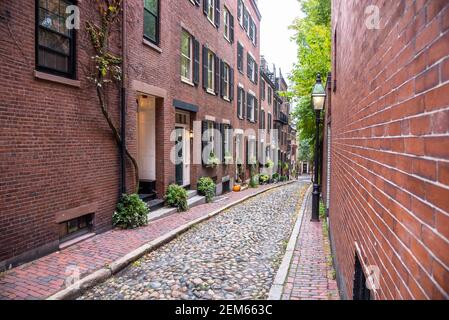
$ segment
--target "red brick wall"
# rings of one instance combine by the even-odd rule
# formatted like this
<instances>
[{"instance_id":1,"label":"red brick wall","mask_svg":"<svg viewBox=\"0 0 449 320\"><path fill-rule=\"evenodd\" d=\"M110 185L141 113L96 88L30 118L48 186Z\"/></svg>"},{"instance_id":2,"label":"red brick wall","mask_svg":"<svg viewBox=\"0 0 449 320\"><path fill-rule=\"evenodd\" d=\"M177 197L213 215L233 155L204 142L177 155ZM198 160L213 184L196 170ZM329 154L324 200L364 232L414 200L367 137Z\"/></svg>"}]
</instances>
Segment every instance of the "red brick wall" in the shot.
<instances>
[{"instance_id":1,"label":"red brick wall","mask_svg":"<svg viewBox=\"0 0 449 320\"><path fill-rule=\"evenodd\" d=\"M98 206L95 216L95 231L100 232L111 228L111 218L120 193L119 152L98 106L96 96L83 71L92 55L85 31L84 24L96 12L94 0L79 1L82 28L77 34L77 78L80 82L80 88L34 78L35 60L35 12L34 1L0 2L0 83L0 103L1 145L0 198L2 223L0 227L0 267L10 257L18 261L34 257L56 249L59 243L58 226L55 222L57 212L96 202ZM250 1L246 1L258 31L258 46L252 46L237 21L237 1L221 0L221 10L225 4L235 19L235 42L231 44L225 40L222 14L219 29L214 28L204 15L202 5L198 8L188 0L162 0L161 4L160 43L156 49L143 43L143 1L127 1L126 71L127 111L127 145L133 155L137 156L137 93L132 85L135 80L154 87L157 92L166 91L165 97L158 96L156 110L156 155L157 189L159 197L163 196L167 186L175 181L175 165L170 162L170 152L174 142L170 142L170 135L175 126L174 99L197 105L199 112L191 115L192 120L202 121L206 115L215 117L218 123L227 118L235 128L259 127L246 121L238 121L235 115L237 107L237 85L239 81L259 95L258 86L250 83L246 75L240 77L236 65L238 40L242 41L255 57L259 66L260 22ZM200 84L197 88L182 83L180 77L180 55L181 31L184 26L202 45L207 43L216 54L228 62L235 71L234 99L232 103L206 93L202 87L202 73L200 69ZM234 166L206 169L199 165L191 168L191 181L194 188L197 178L204 175L217 176L219 183L224 175L234 176ZM108 96L110 110L119 125L119 88L112 86ZM134 189L133 168L127 161L127 187L130 192ZM114 49L120 51L120 34L115 30L111 42Z\"/></svg>"},{"instance_id":2,"label":"red brick wall","mask_svg":"<svg viewBox=\"0 0 449 320\"><path fill-rule=\"evenodd\" d=\"M100 232L111 227L111 218L119 193L119 165L118 150L98 105L95 91L86 79L83 69L90 59L91 53L85 51L89 46L83 29L77 35L77 77L80 82L80 88L34 78L35 62L35 1L1 1L0 12L2 18L0 22L0 142L0 201L1 215L0 234L0 263L25 253L30 257L53 250L58 247L59 232L55 217L61 211L96 202L99 206L95 216L95 230ZM118 122L118 90L113 89L109 93L110 111ZM80 3L81 15L85 18L91 13L86 0Z\"/></svg>"},{"instance_id":3,"label":"red brick wall","mask_svg":"<svg viewBox=\"0 0 449 320\"><path fill-rule=\"evenodd\" d=\"M375 299L437 299L449 297L449 69L449 4L446 0L388 1L355 1L333 0L333 28L337 33L336 69L332 72L338 86L332 97L332 153L330 217L332 238L342 289L348 298L352 297L355 243L361 248L360 259L365 266L374 265L380 267L380 286L375 295ZM365 26L365 7L374 4L380 6L381 30L368 30Z\"/></svg>"}]
</instances>

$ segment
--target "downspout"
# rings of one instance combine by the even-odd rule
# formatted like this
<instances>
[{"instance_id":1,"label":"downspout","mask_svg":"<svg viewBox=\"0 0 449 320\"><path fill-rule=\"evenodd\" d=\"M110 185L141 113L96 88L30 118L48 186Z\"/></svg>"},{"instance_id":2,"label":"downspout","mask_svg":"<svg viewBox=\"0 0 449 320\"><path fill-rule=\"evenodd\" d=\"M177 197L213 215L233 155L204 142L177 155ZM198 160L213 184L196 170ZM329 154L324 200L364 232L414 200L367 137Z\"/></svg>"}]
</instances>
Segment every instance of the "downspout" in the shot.
<instances>
[{"instance_id":1,"label":"downspout","mask_svg":"<svg viewBox=\"0 0 449 320\"><path fill-rule=\"evenodd\" d=\"M121 130L120 134L121 138L120 155L121 190L121 194L126 194L126 129L126 102L127 98L126 93L127 73L126 68L126 8L126 0L123 0L122 13L122 65L122 76L120 96L120 116L121 122L120 126Z\"/></svg>"}]
</instances>

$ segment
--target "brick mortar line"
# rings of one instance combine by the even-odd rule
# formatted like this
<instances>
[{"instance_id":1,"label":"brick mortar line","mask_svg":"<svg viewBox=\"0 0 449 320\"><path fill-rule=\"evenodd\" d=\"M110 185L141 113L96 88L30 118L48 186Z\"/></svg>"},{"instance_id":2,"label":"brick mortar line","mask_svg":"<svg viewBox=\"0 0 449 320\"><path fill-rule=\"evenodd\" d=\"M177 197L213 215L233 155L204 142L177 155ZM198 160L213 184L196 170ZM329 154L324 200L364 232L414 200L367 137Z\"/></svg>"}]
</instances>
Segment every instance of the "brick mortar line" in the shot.
<instances>
[{"instance_id":1,"label":"brick mortar line","mask_svg":"<svg viewBox=\"0 0 449 320\"><path fill-rule=\"evenodd\" d=\"M288 275L296 245L303 221L305 216L306 204L310 198L312 187L312 185L310 185L307 190L303 197L301 207L297 218L284 255L283 259L279 268L276 274L272 285L269 292L267 300L280 300L283 292L283 288Z\"/></svg>"},{"instance_id":2,"label":"brick mortar line","mask_svg":"<svg viewBox=\"0 0 449 320\"><path fill-rule=\"evenodd\" d=\"M105 267L97 270L75 283L68 287L59 291L52 295L46 298L46 300L59 300L74 299L84 291L104 281L123 269L144 255L159 248L163 245L169 242L179 235L187 231L196 225L206 221L224 211L256 196L274 189L292 184L301 180L294 180L272 186L266 189L244 197L214 211L187 223L145 244L123 256L115 260Z\"/></svg>"}]
</instances>

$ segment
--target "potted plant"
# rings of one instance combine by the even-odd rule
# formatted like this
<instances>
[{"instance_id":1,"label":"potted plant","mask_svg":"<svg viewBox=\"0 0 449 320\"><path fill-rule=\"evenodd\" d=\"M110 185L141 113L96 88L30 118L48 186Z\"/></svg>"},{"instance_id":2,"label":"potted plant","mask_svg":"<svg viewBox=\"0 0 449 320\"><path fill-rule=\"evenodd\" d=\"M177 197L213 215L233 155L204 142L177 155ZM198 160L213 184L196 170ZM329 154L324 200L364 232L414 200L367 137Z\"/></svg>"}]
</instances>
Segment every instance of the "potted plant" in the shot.
<instances>
[{"instance_id":1,"label":"potted plant","mask_svg":"<svg viewBox=\"0 0 449 320\"><path fill-rule=\"evenodd\" d=\"M207 161L206 167L211 168L213 168L219 165L220 164L220 160L215 156L214 152L211 152Z\"/></svg>"},{"instance_id":2,"label":"potted plant","mask_svg":"<svg viewBox=\"0 0 449 320\"><path fill-rule=\"evenodd\" d=\"M266 168L272 168L274 166L274 162L270 159L268 159L265 165Z\"/></svg>"}]
</instances>

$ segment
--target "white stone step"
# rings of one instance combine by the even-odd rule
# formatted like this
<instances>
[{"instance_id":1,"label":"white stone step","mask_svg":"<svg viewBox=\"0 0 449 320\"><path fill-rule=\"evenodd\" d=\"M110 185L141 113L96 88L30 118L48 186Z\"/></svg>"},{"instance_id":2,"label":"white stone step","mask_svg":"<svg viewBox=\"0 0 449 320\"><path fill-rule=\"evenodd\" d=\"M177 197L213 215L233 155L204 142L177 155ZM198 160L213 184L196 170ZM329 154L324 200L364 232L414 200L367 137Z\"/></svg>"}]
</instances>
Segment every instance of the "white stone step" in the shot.
<instances>
[{"instance_id":1,"label":"white stone step","mask_svg":"<svg viewBox=\"0 0 449 320\"><path fill-rule=\"evenodd\" d=\"M165 207L162 208L154 211L150 211L148 215L148 219L149 221L153 221L167 216L172 214L177 213L177 208ZM193 195L192 197L187 200L188 205L189 209L202 204L206 203L206 198L203 196Z\"/></svg>"},{"instance_id":2,"label":"white stone step","mask_svg":"<svg viewBox=\"0 0 449 320\"><path fill-rule=\"evenodd\" d=\"M198 195L198 194L197 190L187 190L188 199L190 199Z\"/></svg>"}]
</instances>

